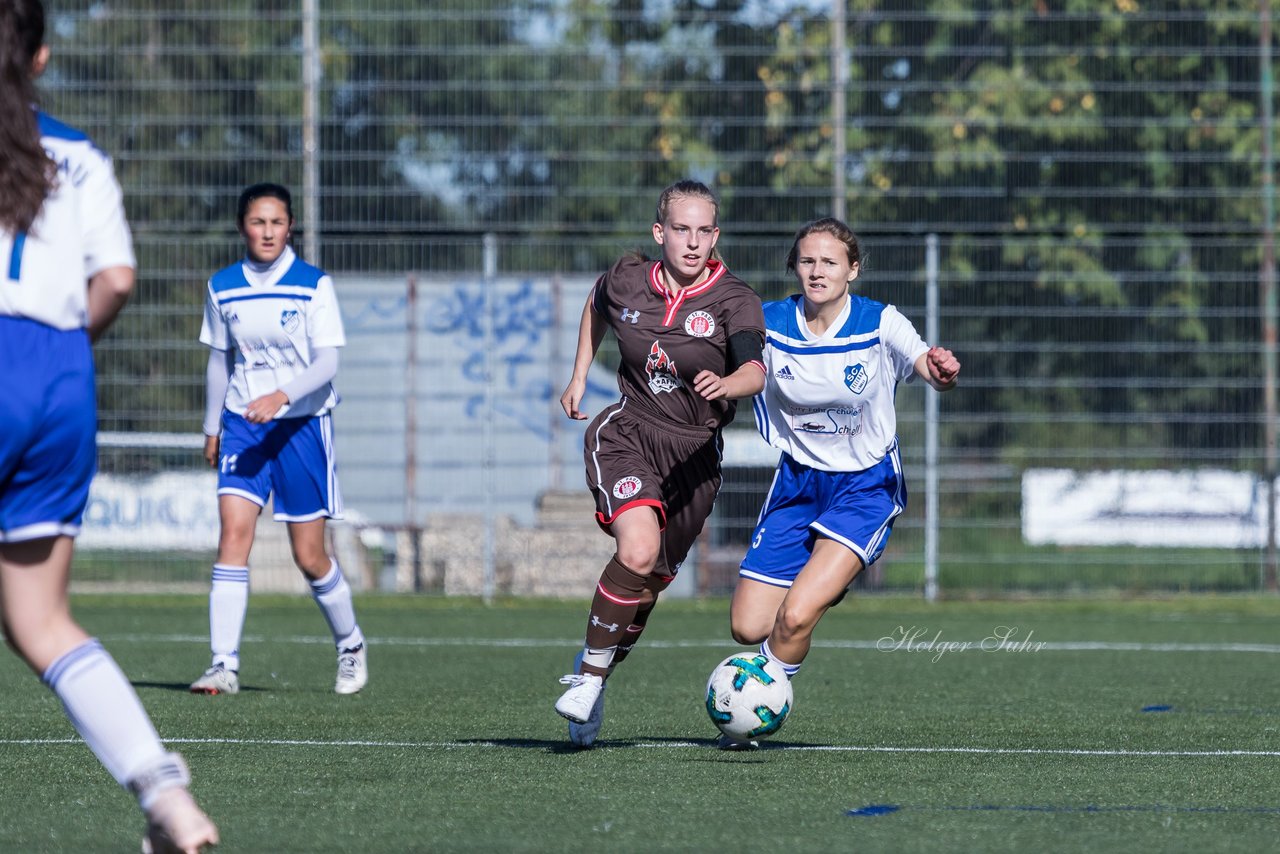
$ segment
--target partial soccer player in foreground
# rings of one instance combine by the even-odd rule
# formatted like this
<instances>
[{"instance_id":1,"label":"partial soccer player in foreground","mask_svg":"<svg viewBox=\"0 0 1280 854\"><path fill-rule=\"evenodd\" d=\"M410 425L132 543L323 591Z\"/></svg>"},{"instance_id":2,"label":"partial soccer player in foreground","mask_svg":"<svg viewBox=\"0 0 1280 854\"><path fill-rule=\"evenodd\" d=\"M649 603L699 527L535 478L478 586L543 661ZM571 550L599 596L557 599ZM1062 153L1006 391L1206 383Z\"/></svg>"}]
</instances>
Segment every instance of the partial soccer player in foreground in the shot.
<instances>
[{"instance_id":1,"label":"partial soccer player in foreground","mask_svg":"<svg viewBox=\"0 0 1280 854\"><path fill-rule=\"evenodd\" d=\"M617 375L622 399L599 414L587 429L584 452L588 485L596 498L596 518L602 529L616 540L617 552L600 577L590 609L584 648L562 682L569 686L554 706L569 721L570 742L583 748L594 744L603 720L605 680L635 646L661 592L671 583L710 513L720 485L721 429L733 419L737 399L754 395L763 388L763 322L759 297L713 254L718 237L718 201L709 188L695 181L682 181L663 190L651 233L662 251L661 260L651 262L638 254L626 255L597 281L583 310L573 374L560 402L568 418L587 420L581 409L589 367L607 329L614 330L622 360Z\"/></svg>"},{"instance_id":2,"label":"partial soccer player in foreground","mask_svg":"<svg viewBox=\"0 0 1280 854\"><path fill-rule=\"evenodd\" d=\"M6 0L0 4L0 196L0 602L5 638L60 699L72 724L113 777L136 795L148 822L143 851L194 853L218 842L218 830L188 794L189 774L182 757L165 749L130 683L110 655L71 618L67 594L73 549L96 468L96 405L91 340L101 335L126 303L134 282L134 256L120 190L107 157L83 134L35 110L35 78L44 70L50 55L44 43L44 10L39 0Z\"/></svg>"},{"instance_id":3,"label":"partial soccer player in foreground","mask_svg":"<svg viewBox=\"0 0 1280 854\"><path fill-rule=\"evenodd\" d=\"M911 323L894 307L849 292L863 262L858 239L845 223L828 217L804 225L797 234L785 265L795 275L801 293L764 306L767 334L764 357L767 368L765 390L753 403L756 425L767 443L783 452L743 562L731 606L731 634L739 643L760 644L761 652L794 677L809 652L813 631L824 613L842 598L855 577L883 553L896 517L905 509L907 498L896 433L895 391L899 383L918 377L940 392L955 388L961 365L950 350L924 343ZM720 745L729 749L755 745L728 741Z\"/></svg>"},{"instance_id":4,"label":"partial soccer player in foreground","mask_svg":"<svg viewBox=\"0 0 1280 854\"><path fill-rule=\"evenodd\" d=\"M368 680L366 642L355 617L351 588L324 543L327 518L341 518L342 504L336 473L331 412L339 400L332 384L345 336L333 283L328 274L298 258L289 244L294 219L289 190L275 183L247 186L238 199L237 222L247 257L215 273L209 281L200 340L209 347L204 457L217 470L220 534L209 603L212 664L189 688L197 694L233 694L239 692L239 647L248 601L250 555L259 514L271 499L275 519L286 523L294 558L330 628L337 651L336 694L355 694Z\"/></svg>"}]
</instances>

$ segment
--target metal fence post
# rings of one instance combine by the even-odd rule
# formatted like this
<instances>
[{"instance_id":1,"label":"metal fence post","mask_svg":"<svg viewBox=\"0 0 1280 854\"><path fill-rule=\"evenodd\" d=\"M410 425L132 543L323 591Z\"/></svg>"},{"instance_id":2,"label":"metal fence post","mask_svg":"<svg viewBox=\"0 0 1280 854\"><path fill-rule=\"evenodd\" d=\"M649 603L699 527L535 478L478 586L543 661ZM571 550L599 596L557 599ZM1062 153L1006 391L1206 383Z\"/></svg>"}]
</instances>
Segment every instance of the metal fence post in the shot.
<instances>
[{"instance_id":1,"label":"metal fence post","mask_svg":"<svg viewBox=\"0 0 1280 854\"><path fill-rule=\"evenodd\" d=\"M936 601L938 594L938 570L939 502L938 496L939 392L930 388L925 391L925 451L926 455L925 478L925 597L928 602ZM938 297L939 251L938 235L931 233L926 238L926 339L931 346L938 344L939 326L939 301Z\"/></svg>"},{"instance_id":2,"label":"metal fence post","mask_svg":"<svg viewBox=\"0 0 1280 854\"><path fill-rule=\"evenodd\" d=\"M494 290L496 286L498 241L494 233L490 232L483 235L484 345L484 413L482 434L484 526L483 573L483 601L491 604L494 594L496 572L495 563L494 474L496 459L493 424L495 419L494 385L496 380L494 367L495 337L495 312L496 304Z\"/></svg>"}]
</instances>

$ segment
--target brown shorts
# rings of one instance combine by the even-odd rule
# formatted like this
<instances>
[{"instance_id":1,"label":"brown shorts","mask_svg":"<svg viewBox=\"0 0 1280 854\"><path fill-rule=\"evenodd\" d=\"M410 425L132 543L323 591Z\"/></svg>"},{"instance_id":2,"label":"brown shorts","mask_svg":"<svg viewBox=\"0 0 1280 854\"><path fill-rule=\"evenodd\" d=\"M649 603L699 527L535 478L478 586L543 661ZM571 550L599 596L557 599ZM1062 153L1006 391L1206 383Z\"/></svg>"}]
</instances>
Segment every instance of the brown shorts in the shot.
<instances>
[{"instance_id":1,"label":"brown shorts","mask_svg":"<svg viewBox=\"0 0 1280 854\"><path fill-rule=\"evenodd\" d=\"M709 517L721 483L720 467L722 444L719 431L675 423L641 412L624 401L607 408L595 418L586 431L584 453L587 483L596 500L596 520L607 533L616 515L635 506L651 505L658 514L664 543L654 573L674 577Z\"/></svg>"}]
</instances>

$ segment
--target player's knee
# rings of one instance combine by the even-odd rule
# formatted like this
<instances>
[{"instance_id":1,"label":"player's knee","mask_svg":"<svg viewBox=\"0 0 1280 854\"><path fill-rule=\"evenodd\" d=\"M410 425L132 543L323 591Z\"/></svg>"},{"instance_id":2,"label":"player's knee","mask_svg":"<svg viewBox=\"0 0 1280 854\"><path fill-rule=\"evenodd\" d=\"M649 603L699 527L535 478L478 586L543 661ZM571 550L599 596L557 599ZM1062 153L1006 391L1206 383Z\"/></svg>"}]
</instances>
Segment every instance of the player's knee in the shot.
<instances>
[{"instance_id":1,"label":"player's knee","mask_svg":"<svg viewBox=\"0 0 1280 854\"><path fill-rule=\"evenodd\" d=\"M649 575L656 566L659 550L647 544L631 544L625 545L620 544L617 553L617 559L633 572L639 575Z\"/></svg>"},{"instance_id":2,"label":"player's knee","mask_svg":"<svg viewBox=\"0 0 1280 854\"><path fill-rule=\"evenodd\" d=\"M254 528L250 527L234 525L223 525L219 539L219 562L239 562L238 557L242 555L247 556L252 548L254 537Z\"/></svg>"},{"instance_id":3,"label":"player's knee","mask_svg":"<svg viewBox=\"0 0 1280 854\"><path fill-rule=\"evenodd\" d=\"M769 633L767 629L762 630L757 626L742 626L735 624L731 624L731 634L735 641L740 644L752 646L760 644L767 638Z\"/></svg>"},{"instance_id":4,"label":"player's knee","mask_svg":"<svg viewBox=\"0 0 1280 854\"><path fill-rule=\"evenodd\" d=\"M293 547L292 554L295 564L303 573L313 578L323 578L331 568L332 562L326 552L322 549L317 550L313 549Z\"/></svg>"},{"instance_id":5,"label":"player's knee","mask_svg":"<svg viewBox=\"0 0 1280 854\"><path fill-rule=\"evenodd\" d=\"M774 628L782 638L789 640L810 635L819 615L811 609L791 603L784 602L777 615Z\"/></svg>"},{"instance_id":6,"label":"player's knee","mask_svg":"<svg viewBox=\"0 0 1280 854\"><path fill-rule=\"evenodd\" d=\"M756 645L764 641L769 635L774 621L767 616L750 612L746 609L740 612L731 608L730 617L730 631L735 642L746 645Z\"/></svg>"}]
</instances>

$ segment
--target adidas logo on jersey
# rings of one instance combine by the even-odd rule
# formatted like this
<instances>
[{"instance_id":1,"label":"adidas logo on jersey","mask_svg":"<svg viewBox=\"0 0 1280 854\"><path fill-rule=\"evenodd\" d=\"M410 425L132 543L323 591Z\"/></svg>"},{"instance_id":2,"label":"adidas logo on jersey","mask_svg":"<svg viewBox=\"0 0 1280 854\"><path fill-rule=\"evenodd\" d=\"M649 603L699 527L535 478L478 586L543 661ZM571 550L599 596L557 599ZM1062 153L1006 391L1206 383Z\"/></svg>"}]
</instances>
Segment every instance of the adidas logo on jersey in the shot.
<instances>
[{"instance_id":1,"label":"adidas logo on jersey","mask_svg":"<svg viewBox=\"0 0 1280 854\"><path fill-rule=\"evenodd\" d=\"M794 375L791 371L788 365L784 365L781 369L775 372L775 377L779 379L788 380L794 380Z\"/></svg>"}]
</instances>

